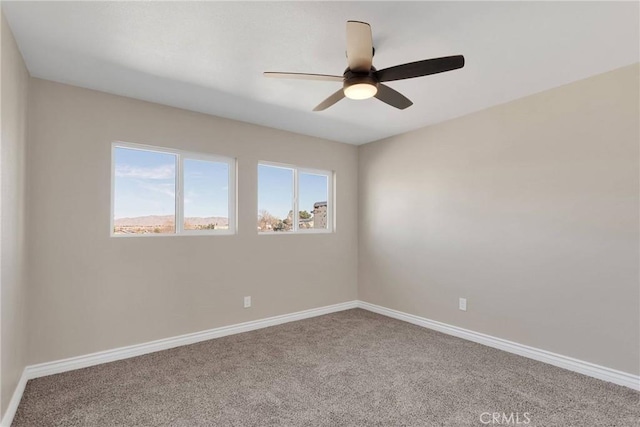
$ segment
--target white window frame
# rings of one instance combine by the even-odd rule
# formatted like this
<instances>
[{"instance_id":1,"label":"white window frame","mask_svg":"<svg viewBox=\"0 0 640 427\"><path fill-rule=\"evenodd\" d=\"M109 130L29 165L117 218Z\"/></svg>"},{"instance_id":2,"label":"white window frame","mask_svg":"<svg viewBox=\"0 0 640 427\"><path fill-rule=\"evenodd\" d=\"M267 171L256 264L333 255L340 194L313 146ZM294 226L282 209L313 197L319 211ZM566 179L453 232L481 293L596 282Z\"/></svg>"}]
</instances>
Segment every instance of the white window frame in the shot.
<instances>
[{"instance_id":1,"label":"white window frame","mask_svg":"<svg viewBox=\"0 0 640 427\"><path fill-rule=\"evenodd\" d=\"M119 141L113 141L111 149L111 199L110 222L110 237L158 237L191 236L232 235L237 234L237 206L236 183L237 179L236 172L236 159L228 157L216 155L190 152L181 150ZM128 149L175 155L176 159L175 176L175 233L126 234L114 234L115 186L115 153L117 148ZM183 173L185 160L192 160L207 161L227 164L229 169L228 186L228 199L229 203L228 210L228 230L184 230L184 180Z\"/></svg>"},{"instance_id":2,"label":"white window frame","mask_svg":"<svg viewBox=\"0 0 640 427\"><path fill-rule=\"evenodd\" d=\"M294 165L268 161L258 161L257 170L262 165L266 166L293 170L293 216L294 222L292 231L286 232L262 231L258 231L258 235L279 235L302 234L324 234L333 233L335 230L334 226L335 222L334 195L334 183L335 173L331 171L296 166ZM318 175L327 177L327 229L299 229L299 173ZM259 210L259 175L258 173L257 192L257 205Z\"/></svg>"}]
</instances>

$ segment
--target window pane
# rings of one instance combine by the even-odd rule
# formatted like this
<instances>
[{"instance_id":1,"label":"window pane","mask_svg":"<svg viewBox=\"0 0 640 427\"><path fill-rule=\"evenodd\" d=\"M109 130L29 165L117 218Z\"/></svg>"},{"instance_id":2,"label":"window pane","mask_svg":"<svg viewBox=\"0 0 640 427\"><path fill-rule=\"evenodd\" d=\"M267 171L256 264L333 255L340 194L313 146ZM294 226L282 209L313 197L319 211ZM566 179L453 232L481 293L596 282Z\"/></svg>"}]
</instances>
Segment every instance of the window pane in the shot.
<instances>
[{"instance_id":1,"label":"window pane","mask_svg":"<svg viewBox=\"0 0 640 427\"><path fill-rule=\"evenodd\" d=\"M327 213L328 187L328 177L325 175L320 175L305 173L299 173L299 230L310 229L328 229Z\"/></svg>"},{"instance_id":2,"label":"window pane","mask_svg":"<svg viewBox=\"0 0 640 427\"><path fill-rule=\"evenodd\" d=\"M229 167L228 163L186 159L183 163L184 189L184 230L217 230L229 228Z\"/></svg>"},{"instance_id":3,"label":"window pane","mask_svg":"<svg viewBox=\"0 0 640 427\"><path fill-rule=\"evenodd\" d=\"M175 233L175 178L176 156L172 154L116 147L114 159L115 163L114 202L114 234L128 234Z\"/></svg>"},{"instance_id":4,"label":"window pane","mask_svg":"<svg viewBox=\"0 0 640 427\"><path fill-rule=\"evenodd\" d=\"M293 231L293 169L287 168L269 166L259 164L258 169L258 232L286 232Z\"/></svg>"}]
</instances>

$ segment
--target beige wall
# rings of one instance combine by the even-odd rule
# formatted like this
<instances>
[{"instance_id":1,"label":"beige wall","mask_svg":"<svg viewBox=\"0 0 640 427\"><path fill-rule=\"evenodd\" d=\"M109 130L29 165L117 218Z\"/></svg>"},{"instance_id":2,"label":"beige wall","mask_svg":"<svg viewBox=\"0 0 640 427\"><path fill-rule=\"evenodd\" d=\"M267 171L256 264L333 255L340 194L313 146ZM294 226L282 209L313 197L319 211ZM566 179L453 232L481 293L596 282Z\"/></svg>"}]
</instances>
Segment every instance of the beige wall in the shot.
<instances>
[{"instance_id":1,"label":"beige wall","mask_svg":"<svg viewBox=\"0 0 640 427\"><path fill-rule=\"evenodd\" d=\"M639 66L633 65L424 129L359 147L359 296L362 300L636 374L640 373L639 240ZM468 312L458 311L458 297L468 298Z\"/></svg>"},{"instance_id":2,"label":"beige wall","mask_svg":"<svg viewBox=\"0 0 640 427\"><path fill-rule=\"evenodd\" d=\"M0 14L1 27L1 81L0 86L1 98L0 181L1 185L0 198L0 334L0 417L4 414L26 363L27 333L27 317L26 313L27 293L25 274L25 160L27 121L27 108L29 76L10 29L3 15Z\"/></svg>"},{"instance_id":3,"label":"beige wall","mask_svg":"<svg viewBox=\"0 0 640 427\"><path fill-rule=\"evenodd\" d=\"M29 364L45 362L256 319L353 300L357 291L357 147L219 118L51 82L35 79L31 80L30 133L28 150L29 176L29 215L30 317ZM238 157L239 233L233 236L109 238L110 193L110 147L113 140L133 142ZM258 160L269 160L335 171L337 183L337 230L335 234L311 235L256 235ZM252 295L253 308L242 309L245 295Z\"/></svg>"}]
</instances>

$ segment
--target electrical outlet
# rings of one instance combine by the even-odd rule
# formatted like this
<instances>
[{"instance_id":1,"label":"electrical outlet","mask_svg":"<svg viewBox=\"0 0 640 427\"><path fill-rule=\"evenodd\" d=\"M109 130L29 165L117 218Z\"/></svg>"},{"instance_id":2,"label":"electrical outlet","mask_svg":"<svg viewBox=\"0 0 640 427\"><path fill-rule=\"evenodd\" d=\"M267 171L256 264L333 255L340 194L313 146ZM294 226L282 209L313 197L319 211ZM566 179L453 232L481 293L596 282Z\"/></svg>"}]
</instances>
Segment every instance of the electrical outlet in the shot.
<instances>
[{"instance_id":1,"label":"electrical outlet","mask_svg":"<svg viewBox=\"0 0 640 427\"><path fill-rule=\"evenodd\" d=\"M459 298L459 309L463 311L466 311L467 309L467 302L466 298Z\"/></svg>"},{"instance_id":2,"label":"electrical outlet","mask_svg":"<svg viewBox=\"0 0 640 427\"><path fill-rule=\"evenodd\" d=\"M250 308L251 306L251 296L245 296L244 299L244 308Z\"/></svg>"}]
</instances>

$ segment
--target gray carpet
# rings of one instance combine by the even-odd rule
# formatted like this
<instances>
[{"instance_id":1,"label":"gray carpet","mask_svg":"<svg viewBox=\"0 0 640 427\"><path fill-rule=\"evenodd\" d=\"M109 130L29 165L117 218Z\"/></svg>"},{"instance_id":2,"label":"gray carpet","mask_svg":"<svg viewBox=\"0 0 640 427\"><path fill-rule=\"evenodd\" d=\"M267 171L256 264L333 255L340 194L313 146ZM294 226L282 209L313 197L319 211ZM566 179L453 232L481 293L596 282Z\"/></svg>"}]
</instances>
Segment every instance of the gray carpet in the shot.
<instances>
[{"instance_id":1,"label":"gray carpet","mask_svg":"<svg viewBox=\"0 0 640 427\"><path fill-rule=\"evenodd\" d=\"M640 394L628 389L365 311L355 309L88 368L29 381L13 425L19 426L352 426L483 426L481 419L482 413L514 413L510 424L503 419L500 425L515 425L517 415L522 426L640 426Z\"/></svg>"}]
</instances>

